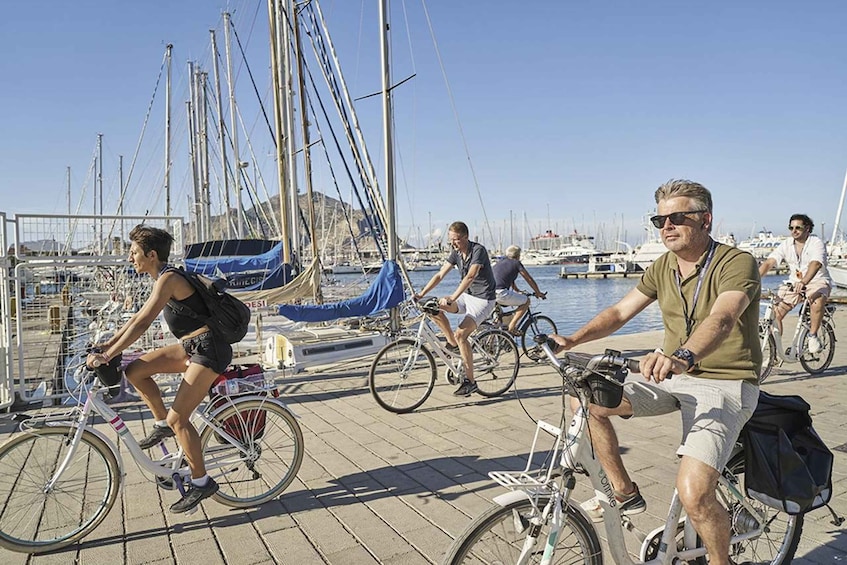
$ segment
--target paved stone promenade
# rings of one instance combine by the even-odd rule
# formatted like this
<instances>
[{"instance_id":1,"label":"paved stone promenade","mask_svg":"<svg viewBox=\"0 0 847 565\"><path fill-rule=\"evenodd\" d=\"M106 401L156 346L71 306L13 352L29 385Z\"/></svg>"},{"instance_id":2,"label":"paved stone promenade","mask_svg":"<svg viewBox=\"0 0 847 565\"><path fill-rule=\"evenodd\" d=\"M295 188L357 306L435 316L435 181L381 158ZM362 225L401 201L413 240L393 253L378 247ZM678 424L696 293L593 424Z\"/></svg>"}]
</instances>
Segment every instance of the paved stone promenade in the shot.
<instances>
[{"instance_id":1,"label":"paved stone promenade","mask_svg":"<svg viewBox=\"0 0 847 565\"><path fill-rule=\"evenodd\" d=\"M518 381L519 401L513 393L498 399L455 399L451 387L440 381L427 403L411 415L394 415L379 408L367 391L367 366L350 365L280 379L284 401L300 416L307 452L296 482L277 500L249 510L236 510L208 501L192 516L173 516L166 509L176 498L173 492L160 490L125 456L126 480L120 499L104 523L79 545L54 554L30 557L0 549L0 563L168 564L239 565L266 563L359 565L378 563L404 565L439 563L452 540L477 515L491 504L490 498L502 492L485 474L490 470L523 468L532 438L534 418L555 419L560 401L559 378L543 365L523 366ZM636 523L647 530L659 526L665 515L677 466L673 452L680 436L676 415L618 424L625 461L648 500L648 514ZM832 449L847 442L847 346L841 343L832 367L822 376L810 377L796 364L776 370L765 389L776 394L801 394L812 404L815 427ZM796 563L847 563L847 538L823 510L808 515ZM637 355L660 344L658 332L613 338L581 349L598 352L606 345ZM847 516L847 453L836 451L833 507ZM150 414L139 405L126 406L120 412L138 438L151 426ZM847 326L847 312L836 315L842 337ZM576 498L587 498L587 490L581 486ZM3 423L2 438L7 436L11 427ZM638 549L632 536L630 550ZM104 433L115 435L102 423Z\"/></svg>"}]
</instances>

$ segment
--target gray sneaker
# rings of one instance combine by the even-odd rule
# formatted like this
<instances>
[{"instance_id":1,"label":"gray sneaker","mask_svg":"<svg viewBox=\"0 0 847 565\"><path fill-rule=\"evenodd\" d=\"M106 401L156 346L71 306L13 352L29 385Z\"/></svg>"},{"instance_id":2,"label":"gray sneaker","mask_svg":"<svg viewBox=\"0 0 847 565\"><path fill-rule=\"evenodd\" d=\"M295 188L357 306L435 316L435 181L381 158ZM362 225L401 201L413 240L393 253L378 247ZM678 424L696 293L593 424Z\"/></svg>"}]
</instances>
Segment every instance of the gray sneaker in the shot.
<instances>
[{"instance_id":1,"label":"gray sneaker","mask_svg":"<svg viewBox=\"0 0 847 565\"><path fill-rule=\"evenodd\" d=\"M622 497L615 492L615 499L619 506L621 514L628 516L645 512L647 506L646 501L642 496L636 484L633 482L635 491L629 495ZM593 522L600 522L603 518L603 509L597 497L594 497L582 503L580 506L588 515Z\"/></svg>"},{"instance_id":2,"label":"gray sneaker","mask_svg":"<svg viewBox=\"0 0 847 565\"><path fill-rule=\"evenodd\" d=\"M151 431L148 436L139 441L138 444L142 449L147 449L155 446L167 439L175 436L174 431L169 426L161 427L154 424Z\"/></svg>"},{"instance_id":3,"label":"gray sneaker","mask_svg":"<svg viewBox=\"0 0 847 565\"><path fill-rule=\"evenodd\" d=\"M184 513L190 511L200 504L200 502L216 493L219 489L219 485L211 477L205 486L201 487L189 483L186 493L179 501L170 506L170 513Z\"/></svg>"},{"instance_id":4,"label":"gray sneaker","mask_svg":"<svg viewBox=\"0 0 847 565\"><path fill-rule=\"evenodd\" d=\"M478 386L476 382L472 382L465 380L453 394L456 396L462 396L466 397L470 396L478 391Z\"/></svg>"}]
</instances>

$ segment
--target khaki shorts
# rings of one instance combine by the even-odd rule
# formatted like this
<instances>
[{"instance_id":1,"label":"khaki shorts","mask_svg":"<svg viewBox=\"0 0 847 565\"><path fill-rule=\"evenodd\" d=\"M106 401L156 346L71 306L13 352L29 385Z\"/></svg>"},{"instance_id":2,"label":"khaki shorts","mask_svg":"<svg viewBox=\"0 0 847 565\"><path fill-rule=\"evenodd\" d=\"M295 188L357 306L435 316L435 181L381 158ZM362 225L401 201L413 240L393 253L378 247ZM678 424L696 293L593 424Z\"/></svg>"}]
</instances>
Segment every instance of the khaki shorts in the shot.
<instances>
[{"instance_id":1,"label":"khaki shorts","mask_svg":"<svg viewBox=\"0 0 847 565\"><path fill-rule=\"evenodd\" d=\"M802 296L800 292L795 291L793 285L784 284L780 286L777 293L787 307L786 312L798 305L802 300ZM829 297L831 290L831 286L825 282L813 279L806 285L805 292L806 296L812 298L819 296Z\"/></svg>"},{"instance_id":2,"label":"khaki shorts","mask_svg":"<svg viewBox=\"0 0 847 565\"><path fill-rule=\"evenodd\" d=\"M677 375L658 383L641 380L627 382L624 386L624 394L631 403L635 417L663 415L680 409L682 417L682 437L681 444L676 453L680 456L690 456L720 471L727 463L731 455L736 441L744 425L751 416L758 402L759 387L751 380L726 380L699 378L687 375Z\"/></svg>"}]
</instances>

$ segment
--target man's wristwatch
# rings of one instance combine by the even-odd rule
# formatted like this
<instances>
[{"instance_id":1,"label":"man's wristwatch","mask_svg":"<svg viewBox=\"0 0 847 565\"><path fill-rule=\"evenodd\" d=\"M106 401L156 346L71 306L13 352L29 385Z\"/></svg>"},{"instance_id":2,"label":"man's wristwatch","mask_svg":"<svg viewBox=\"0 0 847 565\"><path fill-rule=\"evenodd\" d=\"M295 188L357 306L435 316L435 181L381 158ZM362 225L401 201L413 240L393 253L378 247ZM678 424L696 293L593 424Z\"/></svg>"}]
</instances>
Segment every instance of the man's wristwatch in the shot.
<instances>
[{"instance_id":1,"label":"man's wristwatch","mask_svg":"<svg viewBox=\"0 0 847 565\"><path fill-rule=\"evenodd\" d=\"M690 371L694 367L695 363L694 355L689 349L683 348L679 348L673 352L671 356L682 360L687 363L686 371Z\"/></svg>"}]
</instances>

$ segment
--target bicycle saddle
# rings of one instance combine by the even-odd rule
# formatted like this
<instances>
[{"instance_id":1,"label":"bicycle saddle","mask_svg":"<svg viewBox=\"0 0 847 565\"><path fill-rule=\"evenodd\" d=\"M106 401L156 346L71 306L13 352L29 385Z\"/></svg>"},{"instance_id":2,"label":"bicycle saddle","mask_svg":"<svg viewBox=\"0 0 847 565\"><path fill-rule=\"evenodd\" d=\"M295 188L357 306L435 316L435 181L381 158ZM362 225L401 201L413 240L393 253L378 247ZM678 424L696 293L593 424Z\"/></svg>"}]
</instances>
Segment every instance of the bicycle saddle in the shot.
<instances>
[{"instance_id":1,"label":"bicycle saddle","mask_svg":"<svg viewBox=\"0 0 847 565\"><path fill-rule=\"evenodd\" d=\"M437 315L440 311L438 302L438 298L433 297L426 300L420 303L420 309L427 314L433 315Z\"/></svg>"}]
</instances>

